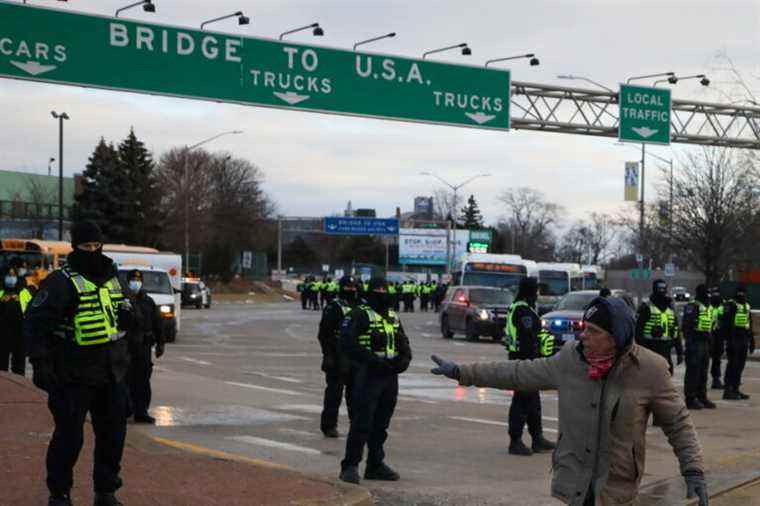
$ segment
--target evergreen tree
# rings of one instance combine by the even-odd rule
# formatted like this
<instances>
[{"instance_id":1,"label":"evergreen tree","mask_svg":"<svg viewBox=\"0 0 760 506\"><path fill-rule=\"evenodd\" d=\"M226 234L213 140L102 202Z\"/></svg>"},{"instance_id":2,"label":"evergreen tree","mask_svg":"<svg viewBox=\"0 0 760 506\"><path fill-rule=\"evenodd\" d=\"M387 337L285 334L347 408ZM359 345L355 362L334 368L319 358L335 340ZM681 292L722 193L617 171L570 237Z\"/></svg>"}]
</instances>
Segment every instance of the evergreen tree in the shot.
<instances>
[{"instance_id":1,"label":"evergreen tree","mask_svg":"<svg viewBox=\"0 0 760 506\"><path fill-rule=\"evenodd\" d=\"M83 175L81 193L75 196L75 201L72 212L75 221L88 219L96 222L106 235L111 220L110 193L113 189L110 185L109 175L117 170L118 162L118 153L112 144L106 144L105 140L101 138L89 160Z\"/></svg>"},{"instance_id":2,"label":"evergreen tree","mask_svg":"<svg viewBox=\"0 0 760 506\"><path fill-rule=\"evenodd\" d=\"M123 221L118 224L124 231L121 241L127 243L142 245L156 245L161 221L158 212L158 205L160 197L154 171L155 165L150 154L142 142L135 136L134 129L130 129L130 133L118 147L120 175L119 179L124 179L127 183L121 194Z\"/></svg>"},{"instance_id":3,"label":"evergreen tree","mask_svg":"<svg viewBox=\"0 0 760 506\"><path fill-rule=\"evenodd\" d=\"M483 227L483 218L475 199L473 195L470 195L466 207L462 208L460 220L463 224L464 229L479 229Z\"/></svg>"}]
</instances>

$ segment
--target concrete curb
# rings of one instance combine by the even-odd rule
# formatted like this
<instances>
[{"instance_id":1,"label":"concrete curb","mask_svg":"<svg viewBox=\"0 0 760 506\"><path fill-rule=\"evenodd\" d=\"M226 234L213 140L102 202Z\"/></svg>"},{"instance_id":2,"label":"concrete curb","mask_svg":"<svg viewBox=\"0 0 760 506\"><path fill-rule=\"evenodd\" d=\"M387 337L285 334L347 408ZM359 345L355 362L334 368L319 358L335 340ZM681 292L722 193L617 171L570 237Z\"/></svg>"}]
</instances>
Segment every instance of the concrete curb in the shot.
<instances>
[{"instance_id":1,"label":"concrete curb","mask_svg":"<svg viewBox=\"0 0 760 506\"><path fill-rule=\"evenodd\" d=\"M329 485L339 492L340 497L326 500L303 499L290 504L302 506L373 506L372 496L368 490L362 487L345 483L334 479L330 479L320 475L301 472L284 465L262 460L215 450L201 446L174 440L156 437L141 436L156 444L191 453L216 459L233 461L277 470L288 474L297 475L315 482Z\"/></svg>"}]
</instances>

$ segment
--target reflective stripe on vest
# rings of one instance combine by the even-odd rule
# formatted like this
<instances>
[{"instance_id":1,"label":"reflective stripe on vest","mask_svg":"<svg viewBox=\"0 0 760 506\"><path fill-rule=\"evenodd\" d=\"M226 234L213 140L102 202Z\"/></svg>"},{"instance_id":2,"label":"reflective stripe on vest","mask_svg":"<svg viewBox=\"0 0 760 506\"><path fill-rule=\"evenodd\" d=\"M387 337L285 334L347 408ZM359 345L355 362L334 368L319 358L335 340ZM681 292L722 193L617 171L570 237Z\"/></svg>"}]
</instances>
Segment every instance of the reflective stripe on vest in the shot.
<instances>
[{"instance_id":1,"label":"reflective stripe on vest","mask_svg":"<svg viewBox=\"0 0 760 506\"><path fill-rule=\"evenodd\" d=\"M388 312L388 319L384 318L369 307L363 305L359 307L366 312L369 318L369 325L367 333L360 335L358 339L360 345L379 356L386 358L393 358L397 357L396 339L400 326L395 312L391 311ZM385 343L382 348L374 349L372 344L372 335L383 334Z\"/></svg>"},{"instance_id":2,"label":"reflective stripe on vest","mask_svg":"<svg viewBox=\"0 0 760 506\"><path fill-rule=\"evenodd\" d=\"M734 327L739 328L746 329L750 329L750 321L749 316L750 312L750 308L749 304L745 303L743 304L735 303L736 307L736 313L734 319Z\"/></svg>"},{"instance_id":3,"label":"reflective stripe on vest","mask_svg":"<svg viewBox=\"0 0 760 506\"><path fill-rule=\"evenodd\" d=\"M525 301L520 300L513 302L508 311L506 327L505 328L505 346L508 352L518 352L518 344L517 329L513 322L513 316L516 309L521 306L530 307Z\"/></svg>"},{"instance_id":4,"label":"reflective stripe on vest","mask_svg":"<svg viewBox=\"0 0 760 506\"><path fill-rule=\"evenodd\" d=\"M676 327L675 313L669 308L662 312L656 305L649 303L650 317L644 325L643 332L643 337L647 339L658 340L668 340L673 339ZM661 327L663 332L661 337L656 337L652 334L654 327Z\"/></svg>"},{"instance_id":5,"label":"reflective stripe on vest","mask_svg":"<svg viewBox=\"0 0 760 506\"><path fill-rule=\"evenodd\" d=\"M120 284L116 277L107 281L103 286L99 287L81 275L65 268L61 271L71 280L77 290L78 298L77 311L73 319L73 325L63 325L57 333L66 336L72 335L77 344L81 346L97 345L117 340L124 336L124 332L118 330L117 312L124 299Z\"/></svg>"},{"instance_id":6,"label":"reflective stripe on vest","mask_svg":"<svg viewBox=\"0 0 760 506\"><path fill-rule=\"evenodd\" d=\"M351 312L353 308L349 305L339 299L336 299L335 302L341 309L342 315L341 321L347 317ZM341 331L341 325L339 324L336 328L335 335L339 339Z\"/></svg>"}]
</instances>

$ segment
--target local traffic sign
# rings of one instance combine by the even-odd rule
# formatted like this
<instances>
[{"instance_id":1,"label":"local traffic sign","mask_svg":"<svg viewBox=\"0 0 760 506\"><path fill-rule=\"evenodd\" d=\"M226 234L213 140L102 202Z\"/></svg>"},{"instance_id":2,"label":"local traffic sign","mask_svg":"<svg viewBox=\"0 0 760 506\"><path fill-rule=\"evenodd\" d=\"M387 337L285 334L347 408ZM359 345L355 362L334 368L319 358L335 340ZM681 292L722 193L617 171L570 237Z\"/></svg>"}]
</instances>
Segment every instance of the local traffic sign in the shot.
<instances>
[{"instance_id":1,"label":"local traffic sign","mask_svg":"<svg viewBox=\"0 0 760 506\"><path fill-rule=\"evenodd\" d=\"M324 220L324 230L327 234L342 235L398 235L399 231L399 221L395 219L361 218L351 217L326 217Z\"/></svg>"},{"instance_id":2,"label":"local traffic sign","mask_svg":"<svg viewBox=\"0 0 760 506\"><path fill-rule=\"evenodd\" d=\"M670 144L671 89L665 88L659 88L621 84L619 95L619 140L642 143L663 144Z\"/></svg>"},{"instance_id":3,"label":"local traffic sign","mask_svg":"<svg viewBox=\"0 0 760 506\"><path fill-rule=\"evenodd\" d=\"M75 13L0 0L0 76L46 82L193 98L250 105L493 129L508 129L510 125L510 71L366 53L257 38L243 37L207 31Z\"/></svg>"}]
</instances>

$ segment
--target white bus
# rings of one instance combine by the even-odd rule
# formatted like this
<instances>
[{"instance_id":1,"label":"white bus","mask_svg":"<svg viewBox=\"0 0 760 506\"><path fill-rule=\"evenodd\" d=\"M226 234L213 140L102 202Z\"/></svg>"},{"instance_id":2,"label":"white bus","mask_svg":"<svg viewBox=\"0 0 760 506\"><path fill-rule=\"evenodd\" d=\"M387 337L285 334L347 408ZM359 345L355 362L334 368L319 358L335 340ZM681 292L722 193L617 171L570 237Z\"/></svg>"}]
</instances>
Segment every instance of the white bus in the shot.
<instances>
[{"instance_id":1,"label":"white bus","mask_svg":"<svg viewBox=\"0 0 760 506\"><path fill-rule=\"evenodd\" d=\"M572 280L580 276L582 272L579 264L570 263L543 262L538 262L539 295L546 302L556 302L561 297L573 289L572 284Z\"/></svg>"},{"instance_id":2,"label":"white bus","mask_svg":"<svg viewBox=\"0 0 760 506\"><path fill-rule=\"evenodd\" d=\"M571 289L572 291L585 290L596 290L601 288L604 276L604 271L599 265L582 265L579 273L573 277Z\"/></svg>"},{"instance_id":3,"label":"white bus","mask_svg":"<svg viewBox=\"0 0 760 506\"><path fill-rule=\"evenodd\" d=\"M475 253L466 253L456 262L452 278L452 285L479 286L490 286L502 288L509 287L517 287L521 278L528 277L528 269L524 260L518 255Z\"/></svg>"}]
</instances>

